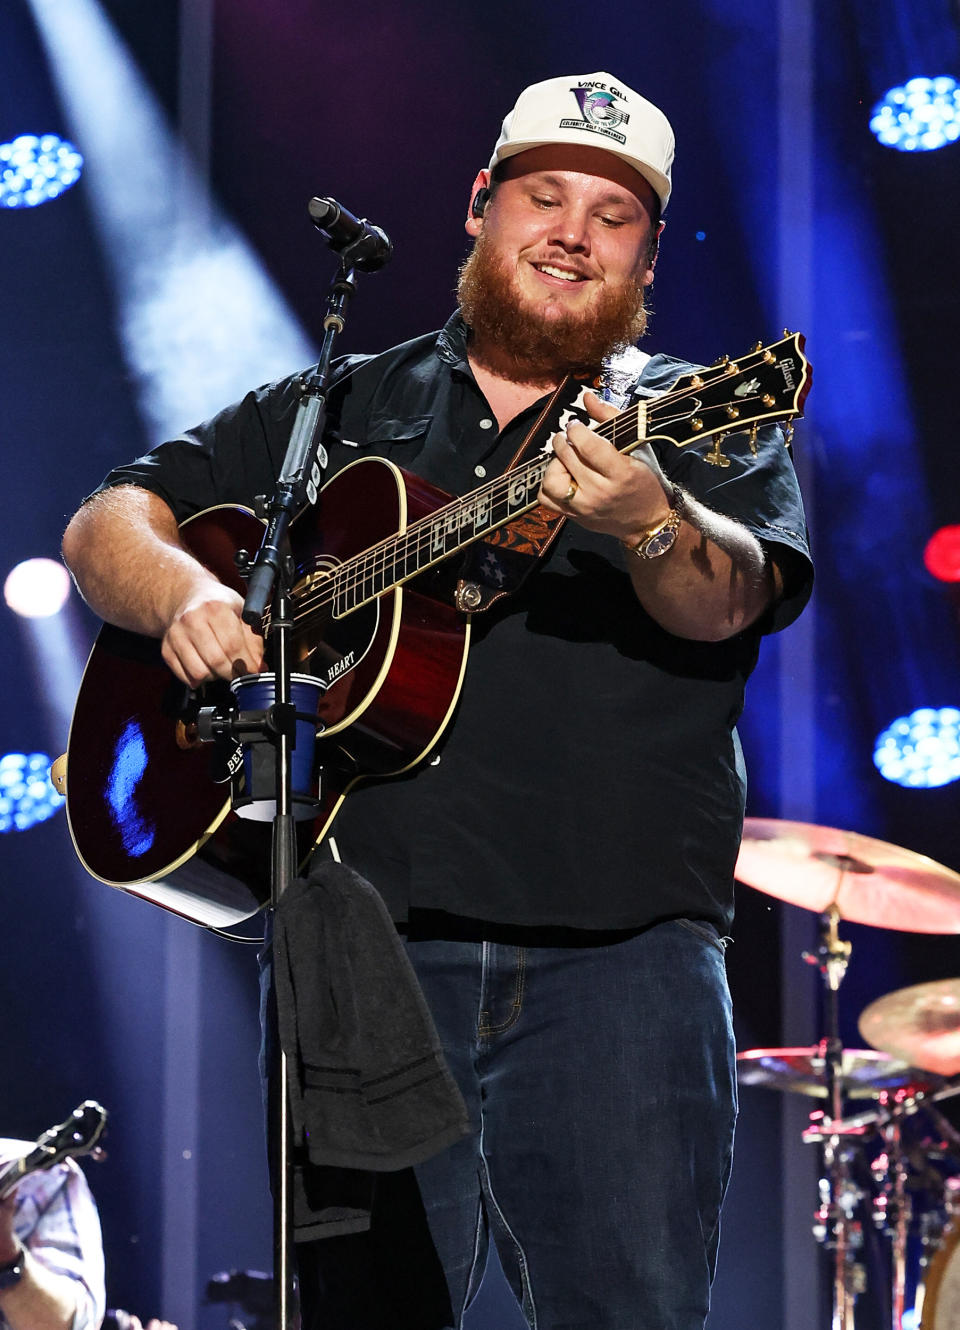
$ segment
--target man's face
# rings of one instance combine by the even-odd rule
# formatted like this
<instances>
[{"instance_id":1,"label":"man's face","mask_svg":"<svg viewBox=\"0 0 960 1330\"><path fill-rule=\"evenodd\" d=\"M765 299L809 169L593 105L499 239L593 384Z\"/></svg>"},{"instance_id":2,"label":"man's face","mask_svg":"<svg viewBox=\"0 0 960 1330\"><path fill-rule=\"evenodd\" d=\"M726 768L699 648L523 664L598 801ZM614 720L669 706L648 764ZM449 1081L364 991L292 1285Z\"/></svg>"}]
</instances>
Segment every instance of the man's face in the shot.
<instances>
[{"instance_id":1,"label":"man's face","mask_svg":"<svg viewBox=\"0 0 960 1330\"><path fill-rule=\"evenodd\" d=\"M582 360L595 364L615 345L635 340L642 328L643 291L653 279L652 246L656 197L643 177L611 153L587 146L549 145L519 153L505 163L505 174L481 218L468 220L467 229L478 241L464 272L468 294L464 314L471 323L469 305L479 305L479 326L472 325L480 343L494 335L483 302L495 285L499 317L498 341L506 324L516 324L561 348L563 362Z\"/></svg>"}]
</instances>

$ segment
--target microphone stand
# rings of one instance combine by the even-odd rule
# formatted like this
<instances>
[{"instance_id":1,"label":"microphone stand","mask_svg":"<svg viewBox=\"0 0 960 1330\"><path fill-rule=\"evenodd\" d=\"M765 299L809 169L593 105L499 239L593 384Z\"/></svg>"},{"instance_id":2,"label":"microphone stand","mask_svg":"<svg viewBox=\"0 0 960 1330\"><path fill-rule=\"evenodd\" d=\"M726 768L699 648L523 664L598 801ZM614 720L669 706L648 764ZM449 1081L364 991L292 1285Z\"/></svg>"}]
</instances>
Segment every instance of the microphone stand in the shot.
<instances>
[{"instance_id":1,"label":"microphone stand","mask_svg":"<svg viewBox=\"0 0 960 1330\"><path fill-rule=\"evenodd\" d=\"M261 729L275 746L276 811L272 828L270 917L296 873L297 859L290 753L296 739L296 709L291 700L291 673L293 616L292 591L294 569L289 540L289 524L306 501L315 504L327 457L322 441L326 417L326 398L334 340L343 329L347 303L356 290L356 266L362 267L364 237L342 249L339 268L328 294L323 340L317 366L301 379L301 396L283 466L273 497L258 496L258 513L267 523L260 549L252 561L240 552L237 560L249 582L241 618L250 625L259 628L272 595L271 618L267 633L275 679L274 702L262 719ZM270 1171L273 1183L275 1309L278 1330L294 1330L296 1305L291 1249L293 1198L287 1060L274 1027L267 1042L270 1053L268 1102ZM235 722L239 733L250 728L241 711Z\"/></svg>"}]
</instances>

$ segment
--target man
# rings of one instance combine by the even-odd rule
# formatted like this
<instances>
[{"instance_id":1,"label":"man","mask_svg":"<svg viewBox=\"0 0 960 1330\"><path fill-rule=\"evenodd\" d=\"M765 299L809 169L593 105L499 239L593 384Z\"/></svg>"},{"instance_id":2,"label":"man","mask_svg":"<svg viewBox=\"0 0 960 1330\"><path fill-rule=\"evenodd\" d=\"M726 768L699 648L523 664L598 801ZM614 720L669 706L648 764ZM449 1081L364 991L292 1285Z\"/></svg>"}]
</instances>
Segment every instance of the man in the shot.
<instances>
[{"instance_id":1,"label":"man","mask_svg":"<svg viewBox=\"0 0 960 1330\"><path fill-rule=\"evenodd\" d=\"M329 475L362 455L384 456L448 492L462 494L509 468L552 392L564 383L539 500L552 543L520 586L474 618L468 668L451 725L413 777L366 783L349 795L334 824L331 851L374 883L397 921L471 1116L471 1135L410 1173L379 1177L371 1228L299 1246L305 1327L457 1327L481 1277L490 1231L526 1319L544 1330L699 1330L707 1313L735 1115L735 1065L723 957L744 801L742 762L734 727L762 633L792 621L808 595L810 571L796 479L778 430L728 439L729 466L710 465L707 445L680 449L660 438L625 455L589 426L617 412L585 387L613 352L640 338L669 188L674 136L663 113L608 73L550 79L524 90L472 192L466 231L476 244L460 275L458 312L442 330L384 353L339 361L328 399ZM240 621L241 602L182 548L176 524L195 511L270 490L284 453L298 396L295 378L257 391L211 422L113 474L69 524L63 551L85 597L105 619L162 638L164 660L190 686L263 668L263 641ZM634 352L634 381L619 394L621 405L663 393L690 365ZM510 570L489 544L493 584Z\"/></svg>"},{"instance_id":2,"label":"man","mask_svg":"<svg viewBox=\"0 0 960 1330\"><path fill-rule=\"evenodd\" d=\"M0 1326L14 1330L93 1330L101 1324L105 1309L104 1266L100 1226L96 1208L82 1171L71 1158L43 1171L28 1174L11 1195L0 1202ZM27 1155L34 1144L5 1138L0 1141L0 1161L4 1164Z\"/></svg>"},{"instance_id":3,"label":"man","mask_svg":"<svg viewBox=\"0 0 960 1330\"><path fill-rule=\"evenodd\" d=\"M73 1159L66 1159L47 1169L28 1173L9 1196L0 1201L0 1330L94 1330L102 1324L121 1330L144 1330L140 1319L120 1310L105 1313L104 1258L98 1210L83 1173ZM35 1148L35 1142L0 1138L0 1167L23 1158ZM178 1330L172 1323L151 1318L145 1330Z\"/></svg>"}]
</instances>

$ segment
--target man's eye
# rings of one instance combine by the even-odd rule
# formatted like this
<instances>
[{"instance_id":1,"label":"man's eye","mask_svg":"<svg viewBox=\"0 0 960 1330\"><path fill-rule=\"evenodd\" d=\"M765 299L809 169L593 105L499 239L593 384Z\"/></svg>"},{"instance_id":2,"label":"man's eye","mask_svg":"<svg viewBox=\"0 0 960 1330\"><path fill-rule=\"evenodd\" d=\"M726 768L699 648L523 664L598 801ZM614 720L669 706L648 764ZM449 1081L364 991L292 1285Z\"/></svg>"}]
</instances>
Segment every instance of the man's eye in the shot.
<instances>
[{"instance_id":1,"label":"man's eye","mask_svg":"<svg viewBox=\"0 0 960 1330\"><path fill-rule=\"evenodd\" d=\"M612 228L618 228L623 226L626 224L624 219L610 216L601 216L600 220L604 226Z\"/></svg>"},{"instance_id":2,"label":"man's eye","mask_svg":"<svg viewBox=\"0 0 960 1330\"><path fill-rule=\"evenodd\" d=\"M535 204L540 207L547 208L555 206L554 200L547 198L535 196L532 196Z\"/></svg>"}]
</instances>

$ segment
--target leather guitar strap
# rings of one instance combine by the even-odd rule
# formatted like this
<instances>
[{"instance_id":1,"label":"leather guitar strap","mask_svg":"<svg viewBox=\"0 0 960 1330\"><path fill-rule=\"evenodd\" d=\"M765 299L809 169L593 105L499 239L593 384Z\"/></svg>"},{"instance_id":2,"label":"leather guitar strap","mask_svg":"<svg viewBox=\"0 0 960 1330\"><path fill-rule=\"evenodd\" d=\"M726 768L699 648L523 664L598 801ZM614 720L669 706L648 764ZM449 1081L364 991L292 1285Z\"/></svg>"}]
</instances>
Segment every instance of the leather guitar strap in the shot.
<instances>
[{"instance_id":1,"label":"leather guitar strap","mask_svg":"<svg viewBox=\"0 0 960 1330\"><path fill-rule=\"evenodd\" d=\"M567 518L537 505L469 546L456 587L457 608L469 613L484 611L502 597L515 592L556 540ZM509 471L540 454L550 453L550 439L573 418L589 425L593 423L583 403L583 393L596 387L592 380L567 376L545 404L505 471Z\"/></svg>"}]
</instances>

